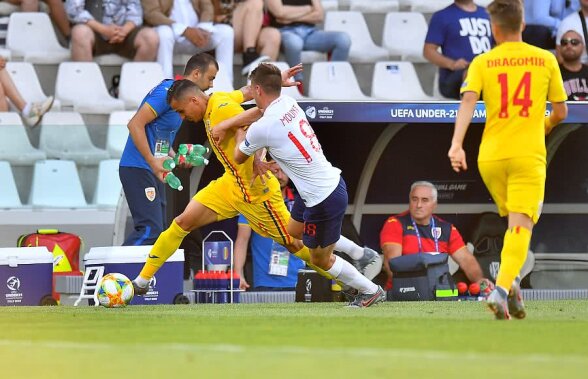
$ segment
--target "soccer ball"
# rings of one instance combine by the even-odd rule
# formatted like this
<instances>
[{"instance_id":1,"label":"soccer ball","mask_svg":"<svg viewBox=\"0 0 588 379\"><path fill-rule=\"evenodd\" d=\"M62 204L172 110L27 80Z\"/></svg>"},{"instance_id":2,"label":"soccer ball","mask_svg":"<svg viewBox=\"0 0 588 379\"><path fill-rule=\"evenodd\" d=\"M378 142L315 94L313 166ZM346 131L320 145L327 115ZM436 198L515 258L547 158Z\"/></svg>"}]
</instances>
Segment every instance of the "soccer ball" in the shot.
<instances>
[{"instance_id":1,"label":"soccer ball","mask_svg":"<svg viewBox=\"0 0 588 379\"><path fill-rule=\"evenodd\" d=\"M118 273L111 273L102 277L97 290L97 296L99 304L107 308L125 307L133 298L134 294L134 291L132 283L125 275Z\"/></svg>"}]
</instances>

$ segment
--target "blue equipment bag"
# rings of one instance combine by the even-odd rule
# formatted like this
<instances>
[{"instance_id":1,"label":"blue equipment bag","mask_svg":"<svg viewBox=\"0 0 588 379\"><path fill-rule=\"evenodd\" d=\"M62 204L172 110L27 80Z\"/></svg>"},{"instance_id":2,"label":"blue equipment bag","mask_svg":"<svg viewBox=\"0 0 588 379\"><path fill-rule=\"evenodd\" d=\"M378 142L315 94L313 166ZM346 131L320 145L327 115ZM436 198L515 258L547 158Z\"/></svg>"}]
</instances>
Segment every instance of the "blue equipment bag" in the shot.
<instances>
[{"instance_id":1,"label":"blue equipment bag","mask_svg":"<svg viewBox=\"0 0 588 379\"><path fill-rule=\"evenodd\" d=\"M420 253L416 254L405 255L388 260L390 267L393 273L392 282L392 289L388 291L388 300L397 301L443 300L457 300L458 296L458 292L448 267L448 254L440 253L442 254Z\"/></svg>"}]
</instances>

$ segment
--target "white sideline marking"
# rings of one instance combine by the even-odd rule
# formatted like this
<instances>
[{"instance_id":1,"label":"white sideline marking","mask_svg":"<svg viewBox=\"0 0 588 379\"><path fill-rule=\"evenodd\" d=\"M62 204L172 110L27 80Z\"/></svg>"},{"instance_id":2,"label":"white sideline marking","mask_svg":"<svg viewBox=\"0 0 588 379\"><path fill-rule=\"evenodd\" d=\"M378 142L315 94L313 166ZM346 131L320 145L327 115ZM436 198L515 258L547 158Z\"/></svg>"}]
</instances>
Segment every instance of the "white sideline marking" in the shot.
<instances>
[{"instance_id":1,"label":"white sideline marking","mask_svg":"<svg viewBox=\"0 0 588 379\"><path fill-rule=\"evenodd\" d=\"M517 355L492 353L460 352L452 352L429 350L394 349L384 348L324 348L285 346L252 346L225 344L206 344L168 343L153 345L101 343L87 343L63 341L8 340L0 338L0 347L47 348L45 349L100 350L118 349L124 344L126 348L134 348L142 351L149 350L160 352L168 350L191 352L206 352L244 354L250 353L277 354L286 354L340 356L344 355L380 358L409 358L435 360L445 360L458 358L462 360L478 361L487 361L491 360L500 361L559 363L565 362L570 363L588 363L588 358L577 355L564 355L528 354Z\"/></svg>"}]
</instances>

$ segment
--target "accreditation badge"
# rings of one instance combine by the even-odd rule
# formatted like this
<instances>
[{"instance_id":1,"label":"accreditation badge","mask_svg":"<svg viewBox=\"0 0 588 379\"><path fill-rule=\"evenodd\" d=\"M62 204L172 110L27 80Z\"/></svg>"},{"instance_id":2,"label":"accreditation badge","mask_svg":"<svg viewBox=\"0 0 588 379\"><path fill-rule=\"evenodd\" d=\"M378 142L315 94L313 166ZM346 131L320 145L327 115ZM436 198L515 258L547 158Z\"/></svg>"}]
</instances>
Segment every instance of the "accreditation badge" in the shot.
<instances>
[{"instance_id":1,"label":"accreditation badge","mask_svg":"<svg viewBox=\"0 0 588 379\"><path fill-rule=\"evenodd\" d=\"M280 244L273 242L272 247L271 255L269 265L269 269L268 273L271 275L282 276L287 276L288 272L288 265L290 256L290 252Z\"/></svg>"},{"instance_id":2,"label":"accreditation badge","mask_svg":"<svg viewBox=\"0 0 588 379\"><path fill-rule=\"evenodd\" d=\"M155 157L167 157L169 154L170 148L170 144L169 139L157 139L155 143L154 154Z\"/></svg>"}]
</instances>

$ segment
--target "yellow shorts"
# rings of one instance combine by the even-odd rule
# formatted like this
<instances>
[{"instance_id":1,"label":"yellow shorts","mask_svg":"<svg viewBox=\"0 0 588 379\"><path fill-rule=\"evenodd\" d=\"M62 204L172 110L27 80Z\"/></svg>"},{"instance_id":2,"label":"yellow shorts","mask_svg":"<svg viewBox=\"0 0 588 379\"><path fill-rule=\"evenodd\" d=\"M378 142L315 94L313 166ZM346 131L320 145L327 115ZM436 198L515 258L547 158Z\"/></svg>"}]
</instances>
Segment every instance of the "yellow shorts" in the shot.
<instances>
[{"instance_id":1,"label":"yellow shorts","mask_svg":"<svg viewBox=\"0 0 588 379\"><path fill-rule=\"evenodd\" d=\"M500 216L506 216L510 212L526 214L537 224L543 204L545 187L546 173L546 163L536 158L524 157L501 160L478 162L478 168L484 182L497 206Z\"/></svg>"},{"instance_id":2,"label":"yellow shorts","mask_svg":"<svg viewBox=\"0 0 588 379\"><path fill-rule=\"evenodd\" d=\"M270 190L269 197L264 201L254 204L245 202L242 197L240 198L232 194L230 184L225 180L219 179L212 181L204 188L197 192L193 199L211 209L218 214L218 221L235 217L241 214L247 219L252 230L263 236L268 237L283 245L291 244L294 240L286 231L287 225L290 219L290 214L285 204L276 178L272 176L271 179L266 179L266 181L275 180L277 185L269 185Z\"/></svg>"}]
</instances>

